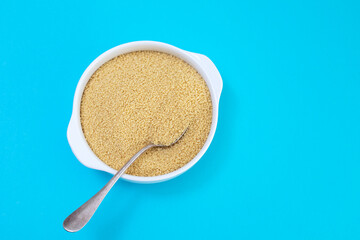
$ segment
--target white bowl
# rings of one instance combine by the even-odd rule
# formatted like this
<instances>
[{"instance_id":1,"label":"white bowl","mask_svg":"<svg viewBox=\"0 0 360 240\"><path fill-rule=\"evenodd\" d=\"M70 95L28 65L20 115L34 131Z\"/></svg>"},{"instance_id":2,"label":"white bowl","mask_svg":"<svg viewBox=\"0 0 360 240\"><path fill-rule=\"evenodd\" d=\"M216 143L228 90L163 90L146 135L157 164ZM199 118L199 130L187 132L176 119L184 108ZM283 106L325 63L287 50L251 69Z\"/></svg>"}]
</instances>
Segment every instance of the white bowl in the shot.
<instances>
[{"instance_id":1,"label":"white bowl","mask_svg":"<svg viewBox=\"0 0 360 240\"><path fill-rule=\"evenodd\" d=\"M199 72L206 82L211 95L213 110L212 123L208 138L199 153L188 163L179 169L170 173L163 175L151 177L142 177L125 174L121 178L125 180L138 183L154 183L169 180L183 173L192 167L201 158L208 148L213 138L216 129L218 117L218 106L223 84L221 77L217 69L211 60L207 57L203 55L186 51L165 43L150 41L138 41L120 45L109 50L97 57L88 67L82 75L78 83L75 93L73 105L73 110L67 132L68 141L73 152L80 162L87 167L115 174L117 171L104 163L96 156L90 148L83 134L80 119L80 105L83 92L88 81L95 71L102 65L113 58L119 55L135 51L146 50L152 50L171 54L184 60Z\"/></svg>"}]
</instances>

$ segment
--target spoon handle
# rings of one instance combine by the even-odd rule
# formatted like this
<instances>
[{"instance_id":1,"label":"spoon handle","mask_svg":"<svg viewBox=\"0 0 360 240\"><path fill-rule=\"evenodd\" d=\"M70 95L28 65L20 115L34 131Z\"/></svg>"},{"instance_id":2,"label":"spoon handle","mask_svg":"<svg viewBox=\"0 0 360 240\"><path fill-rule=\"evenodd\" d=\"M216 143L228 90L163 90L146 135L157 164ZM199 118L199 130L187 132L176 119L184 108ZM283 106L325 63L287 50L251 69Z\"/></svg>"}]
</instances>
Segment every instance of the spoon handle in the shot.
<instances>
[{"instance_id":1,"label":"spoon handle","mask_svg":"<svg viewBox=\"0 0 360 240\"><path fill-rule=\"evenodd\" d=\"M76 210L64 220L63 225L64 229L69 232L76 232L83 228L88 222L91 218L107 194L120 177L124 174L128 167L143 153L147 150L156 145L150 144L143 148L138 152L118 171L102 189L86 202Z\"/></svg>"}]
</instances>

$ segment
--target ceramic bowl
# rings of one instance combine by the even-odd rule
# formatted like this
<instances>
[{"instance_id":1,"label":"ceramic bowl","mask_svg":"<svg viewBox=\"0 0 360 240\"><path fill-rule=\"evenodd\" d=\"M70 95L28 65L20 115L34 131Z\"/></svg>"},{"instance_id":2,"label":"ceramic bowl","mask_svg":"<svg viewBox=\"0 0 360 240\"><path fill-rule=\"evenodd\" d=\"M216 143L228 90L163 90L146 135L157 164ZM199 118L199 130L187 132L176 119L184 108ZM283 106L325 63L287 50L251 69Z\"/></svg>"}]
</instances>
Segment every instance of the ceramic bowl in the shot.
<instances>
[{"instance_id":1,"label":"ceramic bowl","mask_svg":"<svg viewBox=\"0 0 360 240\"><path fill-rule=\"evenodd\" d=\"M214 136L217 124L218 116L218 106L223 84L222 79L217 69L211 60L206 56L196 53L186 51L165 43L150 41L138 41L120 45L109 50L97 57L87 68L82 75L79 81L75 92L72 115L70 121L67 132L68 141L73 152L80 162L87 167L114 174L118 171L108 166L97 157L90 148L83 134L80 119L80 105L83 92L86 85L90 78L96 70L106 62L119 55L135 51L146 50L152 50L167 53L173 55L182 59L196 69L206 82L211 95L213 109L212 124L208 137L204 145L198 154L188 163L179 169L168 174L150 177L143 177L125 174L121 178L125 180L137 183L154 183L169 180L180 175L190 169L201 158L208 148Z\"/></svg>"}]
</instances>

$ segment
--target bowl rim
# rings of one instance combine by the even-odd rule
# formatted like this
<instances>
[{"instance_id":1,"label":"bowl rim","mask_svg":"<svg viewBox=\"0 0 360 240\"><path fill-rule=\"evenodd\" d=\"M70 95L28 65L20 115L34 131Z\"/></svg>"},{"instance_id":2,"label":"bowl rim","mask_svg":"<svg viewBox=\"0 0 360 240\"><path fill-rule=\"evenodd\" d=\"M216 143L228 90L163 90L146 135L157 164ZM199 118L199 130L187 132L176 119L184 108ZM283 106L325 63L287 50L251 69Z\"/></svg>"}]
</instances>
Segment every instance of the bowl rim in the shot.
<instances>
[{"instance_id":1,"label":"bowl rim","mask_svg":"<svg viewBox=\"0 0 360 240\"><path fill-rule=\"evenodd\" d=\"M166 43L151 41L137 41L119 45L106 51L91 62L82 75L77 85L74 97L72 113L69 128L73 120L76 128L80 128L79 140L86 143L87 149L84 151L90 151L89 153L99 162L102 167L87 166L85 162L89 160L80 159L76 153L75 147L71 143L69 133L68 131L68 139L71 147L75 155L80 162L86 166L92 168L115 174L117 171L104 163L91 149L86 140L83 132L80 120L80 109L81 101L84 89L90 78L96 70L106 62L119 55L131 52L145 50L152 50L167 53L178 57L195 68L205 81L208 87L211 96L212 104L212 121L210 130L207 138L201 149L193 159L179 169L169 173L161 175L148 177L123 174L121 178L128 181L139 183L154 183L169 180L180 175L188 170L197 163L207 150L214 136L217 125L218 117L218 106L222 85L222 80L214 64L206 56L199 54L186 51ZM216 87L221 89L215 89L216 85L214 81L214 74L209 67L215 68L216 71L221 82L221 86ZM204 63L209 60L213 66Z\"/></svg>"}]
</instances>

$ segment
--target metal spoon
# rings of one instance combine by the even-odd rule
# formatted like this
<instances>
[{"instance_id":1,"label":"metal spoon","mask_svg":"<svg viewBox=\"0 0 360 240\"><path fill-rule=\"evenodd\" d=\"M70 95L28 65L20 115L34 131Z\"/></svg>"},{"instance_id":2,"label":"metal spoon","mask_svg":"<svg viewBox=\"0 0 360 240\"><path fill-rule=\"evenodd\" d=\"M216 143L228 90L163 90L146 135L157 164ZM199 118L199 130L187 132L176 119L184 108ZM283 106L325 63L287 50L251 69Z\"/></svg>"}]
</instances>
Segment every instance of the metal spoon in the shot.
<instances>
[{"instance_id":1,"label":"metal spoon","mask_svg":"<svg viewBox=\"0 0 360 240\"><path fill-rule=\"evenodd\" d=\"M82 229L86 225L93 215L107 194L120 177L124 174L128 167L143 153L149 149L153 147L169 147L173 145L181 139L187 130L186 128L183 133L172 143L168 145L159 145L151 143L139 151L117 172L103 188L85 203L76 210L64 220L63 225L64 229L69 232L76 232Z\"/></svg>"}]
</instances>

